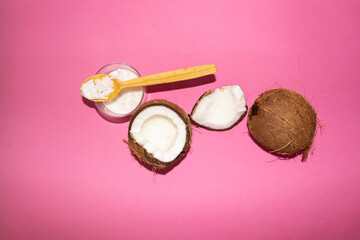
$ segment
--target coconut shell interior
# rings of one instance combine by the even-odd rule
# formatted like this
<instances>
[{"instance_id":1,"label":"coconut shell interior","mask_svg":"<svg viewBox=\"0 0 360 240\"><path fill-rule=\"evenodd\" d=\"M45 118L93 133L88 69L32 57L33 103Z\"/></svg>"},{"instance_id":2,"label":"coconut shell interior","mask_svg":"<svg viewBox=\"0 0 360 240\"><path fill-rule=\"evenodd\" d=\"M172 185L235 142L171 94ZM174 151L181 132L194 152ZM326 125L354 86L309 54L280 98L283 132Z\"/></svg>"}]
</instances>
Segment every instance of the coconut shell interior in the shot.
<instances>
[{"instance_id":1,"label":"coconut shell interior","mask_svg":"<svg viewBox=\"0 0 360 240\"><path fill-rule=\"evenodd\" d=\"M307 158L308 152L311 146L316 132L317 118L316 113L308 101L299 94L293 91L286 89L274 89L262 93L255 101L248 114L248 128L251 135L260 146L272 153L283 156L295 156L302 153L304 162Z\"/></svg>"},{"instance_id":2,"label":"coconut shell interior","mask_svg":"<svg viewBox=\"0 0 360 240\"><path fill-rule=\"evenodd\" d=\"M184 157L189 149L191 141L192 131L190 122L188 117L185 111L177 105L171 102L161 99L152 100L147 102L142 105L134 112L132 116L129 124L128 135L128 140L127 142L132 152L139 160L141 162L148 164L157 168L162 169L173 165ZM163 106L168 108L175 112L184 122L186 126L186 141L184 146L180 154L173 160L169 162L163 162L155 158L151 153L147 152L145 148L141 145L137 143L130 131L134 120L140 112L153 106Z\"/></svg>"}]
</instances>

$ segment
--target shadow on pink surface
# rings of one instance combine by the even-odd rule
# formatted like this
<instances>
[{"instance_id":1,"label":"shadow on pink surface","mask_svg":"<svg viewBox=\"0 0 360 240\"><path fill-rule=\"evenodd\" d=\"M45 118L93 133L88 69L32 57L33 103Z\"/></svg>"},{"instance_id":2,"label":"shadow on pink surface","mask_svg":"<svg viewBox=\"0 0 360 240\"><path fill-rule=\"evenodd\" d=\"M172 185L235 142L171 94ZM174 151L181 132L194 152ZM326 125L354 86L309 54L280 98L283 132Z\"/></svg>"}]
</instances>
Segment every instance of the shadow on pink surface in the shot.
<instances>
[{"instance_id":1,"label":"shadow on pink surface","mask_svg":"<svg viewBox=\"0 0 360 240\"><path fill-rule=\"evenodd\" d=\"M91 108L94 108L95 110L95 103L94 102L83 97L82 96L82 100L84 104Z\"/></svg>"},{"instance_id":2,"label":"shadow on pink surface","mask_svg":"<svg viewBox=\"0 0 360 240\"><path fill-rule=\"evenodd\" d=\"M146 92L149 93L161 92L174 90L194 87L211 83L216 81L215 75L208 75L206 76L205 76L188 80L181 81L179 82L154 85L146 87Z\"/></svg>"}]
</instances>

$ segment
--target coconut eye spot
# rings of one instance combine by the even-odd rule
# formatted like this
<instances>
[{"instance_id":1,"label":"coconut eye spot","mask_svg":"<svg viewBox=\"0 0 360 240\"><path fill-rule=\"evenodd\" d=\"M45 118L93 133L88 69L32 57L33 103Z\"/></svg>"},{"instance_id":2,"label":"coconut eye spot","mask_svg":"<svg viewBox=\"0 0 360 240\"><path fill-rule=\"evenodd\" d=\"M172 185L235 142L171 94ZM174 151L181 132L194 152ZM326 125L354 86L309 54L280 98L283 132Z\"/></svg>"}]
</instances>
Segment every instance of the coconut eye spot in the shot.
<instances>
[{"instance_id":1,"label":"coconut eye spot","mask_svg":"<svg viewBox=\"0 0 360 240\"><path fill-rule=\"evenodd\" d=\"M177 127L169 117L161 115L154 115L145 121L142 126L142 131L144 138L148 141L157 149L163 153L169 151L174 144L177 137L178 133Z\"/></svg>"},{"instance_id":2,"label":"coconut eye spot","mask_svg":"<svg viewBox=\"0 0 360 240\"><path fill-rule=\"evenodd\" d=\"M252 116L256 116L258 114L258 110L259 108L257 104L256 103L252 106L251 111L251 116L248 117L251 118Z\"/></svg>"}]
</instances>

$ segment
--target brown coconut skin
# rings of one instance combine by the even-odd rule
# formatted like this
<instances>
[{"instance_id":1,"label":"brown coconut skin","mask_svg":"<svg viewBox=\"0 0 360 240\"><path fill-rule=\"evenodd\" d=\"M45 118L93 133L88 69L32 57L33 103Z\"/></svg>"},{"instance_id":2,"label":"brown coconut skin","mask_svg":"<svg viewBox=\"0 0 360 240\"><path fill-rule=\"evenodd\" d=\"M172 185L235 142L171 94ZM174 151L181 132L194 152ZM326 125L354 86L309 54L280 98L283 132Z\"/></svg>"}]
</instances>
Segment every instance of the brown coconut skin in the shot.
<instances>
[{"instance_id":1,"label":"brown coconut skin","mask_svg":"<svg viewBox=\"0 0 360 240\"><path fill-rule=\"evenodd\" d=\"M242 115L241 116L234 124L227 128L223 129L216 129L205 126L198 123L194 120L192 118L193 114L195 113L196 109L198 106L201 100L212 93L212 91L210 90L206 92L198 99L198 100L194 106L189 116L190 120L196 125L200 127L204 128L208 130L215 131L225 131L231 129L240 123L246 115L248 110L248 108L246 105L246 112Z\"/></svg>"},{"instance_id":2,"label":"brown coconut skin","mask_svg":"<svg viewBox=\"0 0 360 240\"><path fill-rule=\"evenodd\" d=\"M302 161L305 161L308 155L308 152L312 144L316 129L317 121L316 113L308 101L299 94L293 91L286 89L274 89L262 93L255 101L248 114L248 128L250 133L260 146L264 148L270 152L281 156L290 157L303 153Z\"/></svg>"},{"instance_id":3,"label":"brown coconut skin","mask_svg":"<svg viewBox=\"0 0 360 240\"><path fill-rule=\"evenodd\" d=\"M130 121L128 131L128 140L127 142L131 151L140 161L153 166L153 167L161 169L172 166L183 158L189 149L191 141L192 131L190 121L185 111L177 105L171 102L161 99L156 99L147 102L141 105L133 114ZM130 131L134 120L139 113L147 108L151 107L153 106L163 106L168 108L174 111L184 122L186 126L186 142L180 154L173 160L169 162L164 162L160 161L154 157L151 153L147 152L141 145L137 143Z\"/></svg>"}]
</instances>

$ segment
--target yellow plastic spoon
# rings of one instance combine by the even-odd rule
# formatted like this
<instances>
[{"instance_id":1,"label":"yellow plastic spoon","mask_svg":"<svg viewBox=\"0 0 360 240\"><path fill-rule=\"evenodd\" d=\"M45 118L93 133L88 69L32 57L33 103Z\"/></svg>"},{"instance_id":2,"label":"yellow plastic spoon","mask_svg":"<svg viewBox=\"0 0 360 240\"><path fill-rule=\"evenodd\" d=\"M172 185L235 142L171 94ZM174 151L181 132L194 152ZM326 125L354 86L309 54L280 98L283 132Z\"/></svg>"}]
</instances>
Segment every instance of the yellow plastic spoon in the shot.
<instances>
[{"instance_id":1,"label":"yellow plastic spoon","mask_svg":"<svg viewBox=\"0 0 360 240\"><path fill-rule=\"evenodd\" d=\"M115 97L123 88L145 86L168 83L180 81L187 80L204 76L216 73L217 69L215 64L211 64L209 65L204 65L177 70L160 73L141 77L126 81L120 81L116 79L111 79L114 83L114 88L113 86L114 91L105 99L88 99L95 102L108 101ZM93 80L97 79L101 79L106 76L110 77L110 75L101 74L97 75L91 77L84 81L80 88L81 90L82 85L87 82Z\"/></svg>"}]
</instances>

